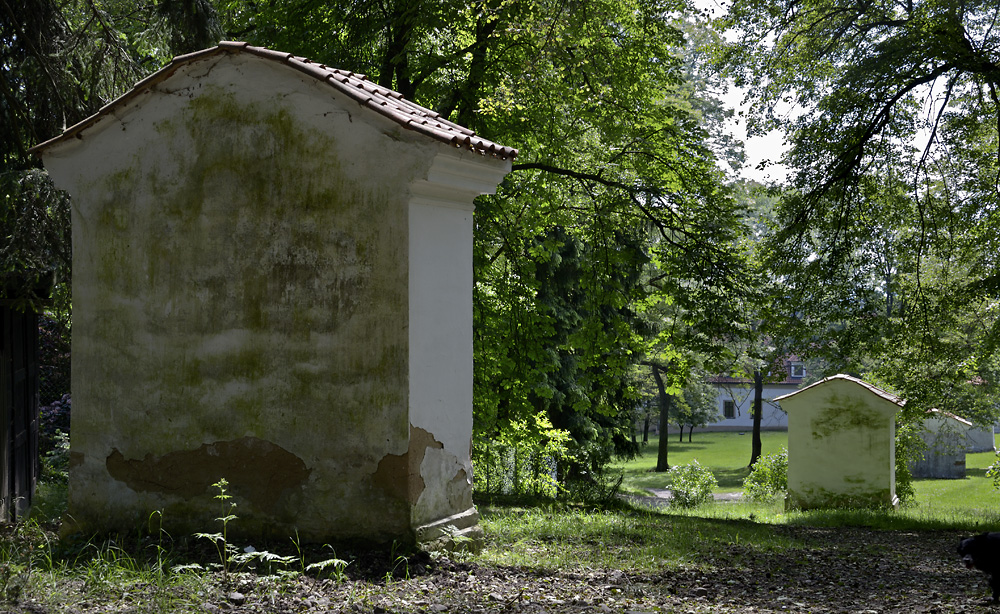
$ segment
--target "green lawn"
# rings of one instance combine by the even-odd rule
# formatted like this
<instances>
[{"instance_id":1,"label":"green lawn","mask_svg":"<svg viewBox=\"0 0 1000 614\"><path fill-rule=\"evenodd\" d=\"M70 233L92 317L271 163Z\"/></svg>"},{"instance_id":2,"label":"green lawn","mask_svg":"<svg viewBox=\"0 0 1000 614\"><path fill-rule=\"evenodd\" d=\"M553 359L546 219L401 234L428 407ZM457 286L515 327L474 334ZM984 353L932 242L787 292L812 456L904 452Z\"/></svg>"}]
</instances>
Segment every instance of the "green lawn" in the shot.
<instances>
[{"instance_id":1,"label":"green lawn","mask_svg":"<svg viewBox=\"0 0 1000 614\"><path fill-rule=\"evenodd\" d=\"M993 452L967 454L966 461L966 478L959 480L917 480L914 485L918 506L928 512L958 510L971 513L981 512L995 515L1000 508L1000 492L993 488L992 480L986 477L986 468L997 459Z\"/></svg>"},{"instance_id":2,"label":"green lawn","mask_svg":"<svg viewBox=\"0 0 1000 614\"><path fill-rule=\"evenodd\" d=\"M749 431L743 434L736 432L709 432L693 434L692 441L688 443L686 434L683 443L679 442L677 434L671 435L668 447L668 461L671 466L686 464L695 459L702 465L711 469L720 485L716 492L733 492L741 490L743 480L748 473L747 467L751 453L752 437ZM614 468L624 470L625 476L623 484L628 492L637 492L649 488L667 488L667 474L654 472L657 459L658 437L651 436L649 442L643 448L640 456L630 462L617 464ZM765 431L761 434L763 454L774 454L787 446L787 431Z\"/></svg>"},{"instance_id":3,"label":"green lawn","mask_svg":"<svg viewBox=\"0 0 1000 614\"><path fill-rule=\"evenodd\" d=\"M967 455L967 478L959 480L917 480L914 484L916 495L914 503L903 509L903 514L914 519L960 517L967 518L996 518L1000 512L1000 493L986 476L986 468L997 459L992 452ZM678 442L676 433L670 437L668 461L671 466L689 463L694 460L711 469L719 483L717 493L738 492L742 489L742 482L748 473L746 466L750 458L751 436L749 432L742 435L736 432L694 433L693 442ZM631 461L617 464L615 468L624 472L623 491L641 495L648 488L667 488L667 474L655 472L658 439L652 436L640 456ZM763 454L773 454L787 446L787 432L765 430L762 434ZM746 510L736 510L737 505L728 504L732 509L716 510L726 516L753 513L757 516L784 513L779 502L766 511L749 505Z\"/></svg>"}]
</instances>

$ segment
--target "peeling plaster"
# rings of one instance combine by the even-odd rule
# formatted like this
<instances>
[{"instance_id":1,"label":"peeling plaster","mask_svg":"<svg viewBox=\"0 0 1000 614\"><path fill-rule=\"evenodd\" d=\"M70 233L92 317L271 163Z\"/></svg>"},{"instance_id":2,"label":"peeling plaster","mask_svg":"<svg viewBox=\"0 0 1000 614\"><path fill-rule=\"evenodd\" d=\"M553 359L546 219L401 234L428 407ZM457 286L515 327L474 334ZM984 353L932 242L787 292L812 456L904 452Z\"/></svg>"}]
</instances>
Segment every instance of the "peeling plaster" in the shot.
<instances>
[{"instance_id":1,"label":"peeling plaster","mask_svg":"<svg viewBox=\"0 0 1000 614\"><path fill-rule=\"evenodd\" d=\"M425 482L421 470L421 465L428 449L443 449L443 444L435 439L433 435L424 429L410 425L410 438L408 452L398 455L388 454L380 460L377 468L372 477L374 484L394 498L404 500L412 505L418 501L425 488Z\"/></svg>"},{"instance_id":2,"label":"peeling plaster","mask_svg":"<svg viewBox=\"0 0 1000 614\"><path fill-rule=\"evenodd\" d=\"M213 484L225 477L232 492L252 502L256 507L270 514L279 514L286 505L288 496L302 487L312 472L300 458L273 443L253 437L245 437L237 440L204 444L197 449L171 452L161 456L145 455L143 459L127 459L115 448L106 459L108 473L117 480L124 482L134 491L164 493L189 499L207 492Z\"/></svg>"}]
</instances>

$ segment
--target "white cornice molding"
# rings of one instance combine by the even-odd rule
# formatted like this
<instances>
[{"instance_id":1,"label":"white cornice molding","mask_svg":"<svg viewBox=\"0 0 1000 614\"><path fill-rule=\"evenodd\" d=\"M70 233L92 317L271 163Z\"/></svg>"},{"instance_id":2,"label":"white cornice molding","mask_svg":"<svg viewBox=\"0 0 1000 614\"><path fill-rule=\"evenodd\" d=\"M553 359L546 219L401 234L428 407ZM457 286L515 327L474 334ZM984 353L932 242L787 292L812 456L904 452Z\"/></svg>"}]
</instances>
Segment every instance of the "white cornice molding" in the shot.
<instances>
[{"instance_id":1,"label":"white cornice molding","mask_svg":"<svg viewBox=\"0 0 1000 614\"><path fill-rule=\"evenodd\" d=\"M441 150L435 157L426 177L415 181L411 184L411 203L461 209L470 211L474 210L473 199L482 194L493 194L505 175L510 172L512 164L510 160L501 160L467 152L455 148Z\"/></svg>"}]
</instances>

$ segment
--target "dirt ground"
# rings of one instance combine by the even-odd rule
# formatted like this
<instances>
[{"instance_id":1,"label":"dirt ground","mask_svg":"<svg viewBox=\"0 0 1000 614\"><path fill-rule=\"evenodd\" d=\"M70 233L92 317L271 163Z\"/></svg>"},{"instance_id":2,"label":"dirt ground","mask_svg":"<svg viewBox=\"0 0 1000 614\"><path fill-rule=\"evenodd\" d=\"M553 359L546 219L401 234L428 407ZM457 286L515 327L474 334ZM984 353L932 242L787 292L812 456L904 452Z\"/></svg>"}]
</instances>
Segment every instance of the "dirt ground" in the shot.
<instances>
[{"instance_id":1,"label":"dirt ground","mask_svg":"<svg viewBox=\"0 0 1000 614\"><path fill-rule=\"evenodd\" d=\"M279 584L252 576L240 577L229 585L207 592L199 603L179 599L175 609L211 613L267 612L276 614L338 612L382 614L419 612L480 613L760 613L812 612L821 613L905 613L1000 612L1000 608L985 604L990 592L984 574L962 568L955 551L960 534L952 532L882 532L859 529L826 529L781 527L804 548L767 552L750 545L732 545L721 559L699 566L652 573L623 570L584 569L553 571L499 567L427 557L412 558L404 571L387 561L354 559L343 582L300 578ZM7 611L36 613L58 611L103 612L153 611L151 604L127 595L105 603L75 603L68 611L30 599L9 604Z\"/></svg>"}]
</instances>

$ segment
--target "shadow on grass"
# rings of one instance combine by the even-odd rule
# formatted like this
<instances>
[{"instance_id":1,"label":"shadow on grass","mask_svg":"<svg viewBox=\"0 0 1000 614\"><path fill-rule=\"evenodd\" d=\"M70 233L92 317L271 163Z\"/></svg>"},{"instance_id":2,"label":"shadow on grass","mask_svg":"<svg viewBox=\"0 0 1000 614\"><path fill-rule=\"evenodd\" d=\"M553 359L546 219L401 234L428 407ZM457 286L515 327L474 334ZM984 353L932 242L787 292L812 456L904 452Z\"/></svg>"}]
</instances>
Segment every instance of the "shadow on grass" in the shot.
<instances>
[{"instance_id":1,"label":"shadow on grass","mask_svg":"<svg viewBox=\"0 0 1000 614\"><path fill-rule=\"evenodd\" d=\"M708 449L711 445L710 443L702 443L695 441L688 443L686 440L682 443L674 439L670 439L668 445L669 454L678 453L678 454ZM656 458L659 449L654 445L647 444L640 449L639 456Z\"/></svg>"},{"instance_id":2,"label":"shadow on grass","mask_svg":"<svg viewBox=\"0 0 1000 614\"><path fill-rule=\"evenodd\" d=\"M662 569L663 564L697 564L725 559L730 564L736 558L754 552L778 551L803 547L804 540L773 525L757 522L750 518L703 517L693 513L664 513L641 506L623 504L607 508L522 508L502 507L480 508L488 543L484 558L500 564L550 568L561 568L581 565L622 569Z\"/></svg>"},{"instance_id":3,"label":"shadow on grass","mask_svg":"<svg viewBox=\"0 0 1000 614\"><path fill-rule=\"evenodd\" d=\"M750 472L749 467L741 467L733 469L725 469L713 468L713 472L721 489L730 490L739 490L743 488L743 482Z\"/></svg>"},{"instance_id":4,"label":"shadow on grass","mask_svg":"<svg viewBox=\"0 0 1000 614\"><path fill-rule=\"evenodd\" d=\"M967 480L975 478L987 478L987 468L967 468L965 478L951 478L929 477L921 477L913 478L913 482L954 482L958 483Z\"/></svg>"},{"instance_id":5,"label":"shadow on grass","mask_svg":"<svg viewBox=\"0 0 1000 614\"><path fill-rule=\"evenodd\" d=\"M932 531L963 530L971 532L980 532L997 526L1000 516L996 514L970 514L939 512L932 515L926 515L906 507L898 510L884 509L843 509L813 510L789 513L786 521L787 525L829 528L860 528L884 531Z\"/></svg>"}]
</instances>

